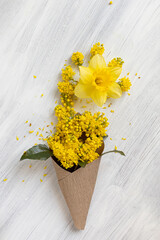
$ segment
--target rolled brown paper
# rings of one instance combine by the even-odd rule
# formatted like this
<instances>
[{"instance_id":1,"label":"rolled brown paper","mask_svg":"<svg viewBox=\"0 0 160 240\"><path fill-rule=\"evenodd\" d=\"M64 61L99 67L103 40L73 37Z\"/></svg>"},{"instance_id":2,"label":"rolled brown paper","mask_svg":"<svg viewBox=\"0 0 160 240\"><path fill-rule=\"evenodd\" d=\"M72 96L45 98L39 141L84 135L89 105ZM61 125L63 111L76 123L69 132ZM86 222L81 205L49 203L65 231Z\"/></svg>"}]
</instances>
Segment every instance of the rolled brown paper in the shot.
<instances>
[{"instance_id":1,"label":"rolled brown paper","mask_svg":"<svg viewBox=\"0 0 160 240\"><path fill-rule=\"evenodd\" d=\"M66 202L70 211L74 224L77 229L82 230L85 228L86 221L91 200L93 194L97 176L98 171L100 162L100 156L99 158L95 160L91 163L87 164L85 168L80 168L73 172L72 173L67 171L62 168L53 160L53 162L58 180L59 185ZM104 148L104 143L97 151L101 154Z\"/></svg>"}]
</instances>

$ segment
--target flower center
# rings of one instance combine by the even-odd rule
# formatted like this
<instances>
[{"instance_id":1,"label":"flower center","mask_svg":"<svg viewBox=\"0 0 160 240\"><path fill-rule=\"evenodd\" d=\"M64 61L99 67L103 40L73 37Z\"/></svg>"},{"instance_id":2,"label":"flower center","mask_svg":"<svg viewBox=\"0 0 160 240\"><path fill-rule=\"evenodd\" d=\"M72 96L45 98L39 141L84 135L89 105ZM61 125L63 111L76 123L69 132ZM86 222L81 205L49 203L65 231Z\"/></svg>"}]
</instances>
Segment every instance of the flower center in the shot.
<instances>
[{"instance_id":1,"label":"flower center","mask_svg":"<svg viewBox=\"0 0 160 240\"><path fill-rule=\"evenodd\" d=\"M99 86L101 86L103 82L103 79L99 77L98 76L95 80L95 83Z\"/></svg>"}]
</instances>

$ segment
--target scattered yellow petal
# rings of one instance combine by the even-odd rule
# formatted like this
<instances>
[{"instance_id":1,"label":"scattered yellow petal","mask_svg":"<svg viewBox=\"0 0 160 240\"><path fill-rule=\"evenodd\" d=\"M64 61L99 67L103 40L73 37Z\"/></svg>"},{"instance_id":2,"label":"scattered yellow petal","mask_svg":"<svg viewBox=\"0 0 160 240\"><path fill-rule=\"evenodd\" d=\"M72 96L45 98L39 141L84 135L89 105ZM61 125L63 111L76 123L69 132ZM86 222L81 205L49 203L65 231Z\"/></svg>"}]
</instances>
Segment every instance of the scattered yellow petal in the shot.
<instances>
[{"instance_id":1,"label":"scattered yellow petal","mask_svg":"<svg viewBox=\"0 0 160 240\"><path fill-rule=\"evenodd\" d=\"M122 138L122 140L126 140L126 138Z\"/></svg>"},{"instance_id":2,"label":"scattered yellow petal","mask_svg":"<svg viewBox=\"0 0 160 240\"><path fill-rule=\"evenodd\" d=\"M114 3L111 1L110 0L109 5L112 5Z\"/></svg>"},{"instance_id":3,"label":"scattered yellow petal","mask_svg":"<svg viewBox=\"0 0 160 240\"><path fill-rule=\"evenodd\" d=\"M46 169L48 167L46 166L43 168Z\"/></svg>"},{"instance_id":4,"label":"scattered yellow petal","mask_svg":"<svg viewBox=\"0 0 160 240\"><path fill-rule=\"evenodd\" d=\"M40 178L40 182L43 182L42 178L41 180Z\"/></svg>"},{"instance_id":5,"label":"scattered yellow petal","mask_svg":"<svg viewBox=\"0 0 160 240\"><path fill-rule=\"evenodd\" d=\"M41 97L45 96L43 95L45 94L41 94Z\"/></svg>"},{"instance_id":6,"label":"scattered yellow petal","mask_svg":"<svg viewBox=\"0 0 160 240\"><path fill-rule=\"evenodd\" d=\"M4 181L4 182L8 180L6 177L3 181Z\"/></svg>"},{"instance_id":7,"label":"scattered yellow petal","mask_svg":"<svg viewBox=\"0 0 160 240\"><path fill-rule=\"evenodd\" d=\"M130 93L128 93L128 96L130 96Z\"/></svg>"},{"instance_id":8,"label":"scattered yellow petal","mask_svg":"<svg viewBox=\"0 0 160 240\"><path fill-rule=\"evenodd\" d=\"M109 111L112 113L114 113L114 110Z\"/></svg>"},{"instance_id":9,"label":"scattered yellow petal","mask_svg":"<svg viewBox=\"0 0 160 240\"><path fill-rule=\"evenodd\" d=\"M48 175L47 174L43 174L44 177Z\"/></svg>"},{"instance_id":10,"label":"scattered yellow petal","mask_svg":"<svg viewBox=\"0 0 160 240\"><path fill-rule=\"evenodd\" d=\"M28 123L28 119L27 121L24 123Z\"/></svg>"},{"instance_id":11,"label":"scattered yellow petal","mask_svg":"<svg viewBox=\"0 0 160 240\"><path fill-rule=\"evenodd\" d=\"M106 107L103 107L103 109L106 109Z\"/></svg>"},{"instance_id":12,"label":"scattered yellow petal","mask_svg":"<svg viewBox=\"0 0 160 240\"><path fill-rule=\"evenodd\" d=\"M17 135L16 138L17 142L19 139Z\"/></svg>"},{"instance_id":13,"label":"scattered yellow petal","mask_svg":"<svg viewBox=\"0 0 160 240\"><path fill-rule=\"evenodd\" d=\"M29 165L29 168L33 167L31 166L33 165Z\"/></svg>"},{"instance_id":14,"label":"scattered yellow petal","mask_svg":"<svg viewBox=\"0 0 160 240\"><path fill-rule=\"evenodd\" d=\"M30 134L34 132L33 130L28 132L30 133Z\"/></svg>"},{"instance_id":15,"label":"scattered yellow petal","mask_svg":"<svg viewBox=\"0 0 160 240\"><path fill-rule=\"evenodd\" d=\"M42 133L38 136L43 137Z\"/></svg>"},{"instance_id":16,"label":"scattered yellow petal","mask_svg":"<svg viewBox=\"0 0 160 240\"><path fill-rule=\"evenodd\" d=\"M53 126L53 122L51 122L52 127Z\"/></svg>"},{"instance_id":17,"label":"scattered yellow petal","mask_svg":"<svg viewBox=\"0 0 160 240\"><path fill-rule=\"evenodd\" d=\"M112 138L109 139L112 140Z\"/></svg>"},{"instance_id":18,"label":"scattered yellow petal","mask_svg":"<svg viewBox=\"0 0 160 240\"><path fill-rule=\"evenodd\" d=\"M35 74L33 77L34 78L36 78Z\"/></svg>"},{"instance_id":19,"label":"scattered yellow petal","mask_svg":"<svg viewBox=\"0 0 160 240\"><path fill-rule=\"evenodd\" d=\"M37 144L38 143L33 144L36 146Z\"/></svg>"},{"instance_id":20,"label":"scattered yellow petal","mask_svg":"<svg viewBox=\"0 0 160 240\"><path fill-rule=\"evenodd\" d=\"M21 181L24 182L24 180Z\"/></svg>"},{"instance_id":21,"label":"scattered yellow petal","mask_svg":"<svg viewBox=\"0 0 160 240\"><path fill-rule=\"evenodd\" d=\"M117 150L117 146L115 146L115 150Z\"/></svg>"}]
</instances>

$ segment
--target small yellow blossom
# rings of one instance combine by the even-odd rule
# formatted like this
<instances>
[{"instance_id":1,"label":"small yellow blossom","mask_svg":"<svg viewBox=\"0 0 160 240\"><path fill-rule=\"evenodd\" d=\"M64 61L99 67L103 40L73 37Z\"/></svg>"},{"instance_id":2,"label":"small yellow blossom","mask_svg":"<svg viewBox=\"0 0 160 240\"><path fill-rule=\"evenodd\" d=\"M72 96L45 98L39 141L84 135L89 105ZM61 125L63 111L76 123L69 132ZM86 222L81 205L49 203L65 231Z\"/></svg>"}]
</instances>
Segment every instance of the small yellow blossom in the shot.
<instances>
[{"instance_id":1,"label":"small yellow blossom","mask_svg":"<svg viewBox=\"0 0 160 240\"><path fill-rule=\"evenodd\" d=\"M28 132L30 133L30 134L34 132L33 130Z\"/></svg>"},{"instance_id":2,"label":"small yellow blossom","mask_svg":"<svg viewBox=\"0 0 160 240\"><path fill-rule=\"evenodd\" d=\"M8 180L6 177L5 179L3 179L4 182Z\"/></svg>"},{"instance_id":3,"label":"small yellow blossom","mask_svg":"<svg viewBox=\"0 0 160 240\"><path fill-rule=\"evenodd\" d=\"M19 139L17 135L16 138L17 142Z\"/></svg>"},{"instance_id":4,"label":"small yellow blossom","mask_svg":"<svg viewBox=\"0 0 160 240\"><path fill-rule=\"evenodd\" d=\"M105 49L104 50L104 45L99 43L99 42L95 44L94 44L92 48L91 49L90 54L91 52L91 57L92 57L97 54L98 54L102 55L103 54Z\"/></svg>"},{"instance_id":5,"label":"small yellow blossom","mask_svg":"<svg viewBox=\"0 0 160 240\"><path fill-rule=\"evenodd\" d=\"M75 74L75 72L73 71L71 66L69 66L71 65L67 66L63 69L62 70L62 78L64 81L68 81L73 79L73 77Z\"/></svg>"},{"instance_id":6,"label":"small yellow blossom","mask_svg":"<svg viewBox=\"0 0 160 240\"><path fill-rule=\"evenodd\" d=\"M75 65L79 65L79 66L83 64L84 60L84 57L82 53L80 52L76 52L74 53L73 53L71 58L73 63L75 63Z\"/></svg>"},{"instance_id":7,"label":"small yellow blossom","mask_svg":"<svg viewBox=\"0 0 160 240\"><path fill-rule=\"evenodd\" d=\"M122 59L123 58L118 57L116 58L114 58L109 62L108 67L122 67L122 66L124 62Z\"/></svg>"},{"instance_id":8,"label":"small yellow blossom","mask_svg":"<svg viewBox=\"0 0 160 240\"><path fill-rule=\"evenodd\" d=\"M132 85L129 79L130 78L123 77L122 79L121 77L119 84L123 92L126 91L130 90L131 85Z\"/></svg>"}]
</instances>

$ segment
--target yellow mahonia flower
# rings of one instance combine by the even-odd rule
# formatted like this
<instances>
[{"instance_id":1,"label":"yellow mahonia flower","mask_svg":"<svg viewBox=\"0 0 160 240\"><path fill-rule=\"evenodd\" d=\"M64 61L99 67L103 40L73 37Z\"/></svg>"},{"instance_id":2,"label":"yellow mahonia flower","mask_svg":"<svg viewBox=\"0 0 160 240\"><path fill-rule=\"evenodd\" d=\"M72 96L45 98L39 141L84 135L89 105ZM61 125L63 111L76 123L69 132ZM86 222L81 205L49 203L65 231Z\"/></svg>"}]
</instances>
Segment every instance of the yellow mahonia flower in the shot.
<instances>
[{"instance_id":1,"label":"yellow mahonia flower","mask_svg":"<svg viewBox=\"0 0 160 240\"><path fill-rule=\"evenodd\" d=\"M108 67L122 67L122 66L124 62L121 58L117 57L118 58L114 58L108 63Z\"/></svg>"},{"instance_id":2,"label":"yellow mahonia flower","mask_svg":"<svg viewBox=\"0 0 160 240\"><path fill-rule=\"evenodd\" d=\"M91 57L92 57L97 54L98 54L102 55L103 54L105 49L104 50L104 45L99 43L99 42L95 44L94 44L92 48L91 49L90 54L91 52Z\"/></svg>"},{"instance_id":3,"label":"yellow mahonia flower","mask_svg":"<svg viewBox=\"0 0 160 240\"><path fill-rule=\"evenodd\" d=\"M75 63L75 65L79 65L79 66L83 64L84 60L84 55L80 52L75 52L77 53L73 53L71 58L73 63Z\"/></svg>"},{"instance_id":4,"label":"yellow mahonia flower","mask_svg":"<svg viewBox=\"0 0 160 240\"><path fill-rule=\"evenodd\" d=\"M130 90L131 85L132 85L129 78L123 77L122 79L121 77L119 84L123 92L126 91Z\"/></svg>"},{"instance_id":5,"label":"yellow mahonia flower","mask_svg":"<svg viewBox=\"0 0 160 240\"><path fill-rule=\"evenodd\" d=\"M69 82L59 82L58 84L58 88L61 94L61 101L64 106L73 106L73 98L75 85Z\"/></svg>"},{"instance_id":6,"label":"yellow mahonia flower","mask_svg":"<svg viewBox=\"0 0 160 240\"><path fill-rule=\"evenodd\" d=\"M90 60L89 67L85 67L81 66L79 67L80 73L80 79L78 84L76 85L75 90L75 95L80 98L91 98L98 106L102 107L102 105L106 102L107 98L107 97L118 98L122 95L122 91L118 83L116 83L117 78L120 76L122 69L121 67L107 67L104 59L102 55L97 54Z\"/></svg>"},{"instance_id":7,"label":"yellow mahonia flower","mask_svg":"<svg viewBox=\"0 0 160 240\"><path fill-rule=\"evenodd\" d=\"M62 78L64 81L68 81L73 79L73 77L75 74L75 72L73 71L71 66L69 66L71 65L67 66L63 69L62 70Z\"/></svg>"}]
</instances>

